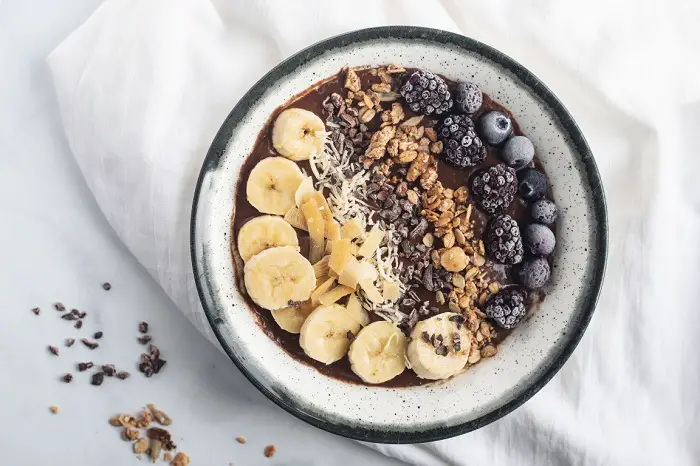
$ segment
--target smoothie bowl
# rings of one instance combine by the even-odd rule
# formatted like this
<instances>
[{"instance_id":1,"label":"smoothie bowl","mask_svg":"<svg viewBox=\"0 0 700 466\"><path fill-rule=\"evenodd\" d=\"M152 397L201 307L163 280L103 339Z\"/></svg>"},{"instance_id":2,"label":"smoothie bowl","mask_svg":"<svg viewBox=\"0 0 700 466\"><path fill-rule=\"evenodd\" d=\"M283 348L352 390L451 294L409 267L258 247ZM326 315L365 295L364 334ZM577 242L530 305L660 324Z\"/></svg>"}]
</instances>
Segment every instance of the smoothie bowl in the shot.
<instances>
[{"instance_id":1,"label":"smoothie bowl","mask_svg":"<svg viewBox=\"0 0 700 466\"><path fill-rule=\"evenodd\" d=\"M532 396L554 375L575 348L593 312L604 273L607 241L605 199L595 163L580 131L558 99L529 72L503 54L468 38L441 31L407 27L389 27L358 31L321 42L285 61L256 84L228 116L208 153L197 184L192 217L192 250L194 271L203 307L222 347L253 384L284 409L314 425L337 434L368 441L402 443L437 440L473 430L507 414Z\"/></svg>"}]
</instances>

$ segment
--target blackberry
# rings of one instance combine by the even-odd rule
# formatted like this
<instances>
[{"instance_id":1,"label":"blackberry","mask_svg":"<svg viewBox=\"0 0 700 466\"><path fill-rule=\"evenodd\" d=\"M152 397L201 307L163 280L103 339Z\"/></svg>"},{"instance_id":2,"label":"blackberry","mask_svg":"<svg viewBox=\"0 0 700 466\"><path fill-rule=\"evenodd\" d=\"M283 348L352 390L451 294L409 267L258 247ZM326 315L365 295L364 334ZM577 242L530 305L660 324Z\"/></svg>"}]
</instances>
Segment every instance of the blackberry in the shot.
<instances>
[{"instance_id":1,"label":"blackberry","mask_svg":"<svg viewBox=\"0 0 700 466\"><path fill-rule=\"evenodd\" d=\"M503 164L499 164L488 168L476 174L471 181L471 191L472 195L482 208L490 214L502 212L510 205L514 198L517 188L517 180L515 170Z\"/></svg>"},{"instance_id":2,"label":"blackberry","mask_svg":"<svg viewBox=\"0 0 700 466\"><path fill-rule=\"evenodd\" d=\"M453 115L445 118L439 126L439 137L445 146L442 153L446 161L455 166L462 168L474 166L482 162L486 157L486 149L479 137L476 135L474 122L468 116L460 115Z\"/></svg>"},{"instance_id":3,"label":"blackberry","mask_svg":"<svg viewBox=\"0 0 700 466\"><path fill-rule=\"evenodd\" d=\"M485 305L484 312L487 316L495 321L498 326L507 329L512 329L520 323L526 314L526 307L527 291L523 288L517 285L513 285L505 288L490 298Z\"/></svg>"},{"instance_id":4,"label":"blackberry","mask_svg":"<svg viewBox=\"0 0 700 466\"><path fill-rule=\"evenodd\" d=\"M520 230L516 221L510 216L506 214L502 214L495 217L488 226L486 248L490 256L498 263L508 265L518 264L523 260L524 250Z\"/></svg>"},{"instance_id":5,"label":"blackberry","mask_svg":"<svg viewBox=\"0 0 700 466\"><path fill-rule=\"evenodd\" d=\"M401 88L400 92L411 110L424 115L439 115L445 113L453 107L453 101L446 82L440 77L431 72L420 70L413 73Z\"/></svg>"}]
</instances>

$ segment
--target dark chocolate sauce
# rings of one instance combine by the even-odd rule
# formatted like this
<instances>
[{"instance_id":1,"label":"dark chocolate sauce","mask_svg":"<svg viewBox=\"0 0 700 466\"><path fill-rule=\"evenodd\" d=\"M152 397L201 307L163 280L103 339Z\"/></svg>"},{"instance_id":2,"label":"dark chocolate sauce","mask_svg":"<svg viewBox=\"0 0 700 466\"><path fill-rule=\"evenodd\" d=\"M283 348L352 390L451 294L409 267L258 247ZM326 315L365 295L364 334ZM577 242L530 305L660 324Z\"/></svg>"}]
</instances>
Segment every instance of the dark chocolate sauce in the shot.
<instances>
[{"instance_id":1,"label":"dark chocolate sauce","mask_svg":"<svg viewBox=\"0 0 700 466\"><path fill-rule=\"evenodd\" d=\"M271 138L272 125L280 112L289 107L304 108L324 118L323 101L334 92L345 95L342 72L315 85L274 111L259 135L252 152L243 164L238 182L233 217L233 240L237 239L240 228L250 219L261 214L246 200L246 184L252 168L263 158L279 155L273 149ZM241 263L237 263L235 268L238 286L251 310L255 313L260 327L267 336L274 341L296 360L313 367L323 374L348 382L362 384L361 379L352 372L347 356L331 365L326 365L308 357L299 345L299 336L282 330L274 320L270 312L256 305L244 291ZM444 162L438 156L438 170L439 180L445 188L456 189L467 183L471 175L476 171L502 162L497 157L498 149L485 144L488 152L486 160L478 166L465 169L456 168ZM413 371L407 369L392 380L375 386L392 387L407 387L421 385L434 382L418 378ZM523 134L511 112L484 94L482 107L473 117L475 122L481 114L490 110L498 110L508 115L513 123L513 135ZM522 226L529 221L526 202L517 196L506 211ZM499 281L502 286L515 282L513 267L496 265L489 272L492 279ZM475 221L474 234L482 238L488 221L488 216L475 207L471 215ZM415 290L422 301L429 301L442 312L448 312L447 304L440 306L435 302L435 293L418 286ZM362 89L368 88L370 83L380 82L366 70L358 72L362 82ZM309 241L307 232L297 230L302 254L308 255ZM497 337L492 344L499 344L511 331L497 329ZM544 172L540 159L535 155L534 166ZM304 161L299 164L307 173L311 172L308 162ZM415 115L405 105L406 119ZM372 132L379 126L375 121L375 127L369 126ZM370 315L372 320L380 320L377 316ZM452 88L455 83L445 79ZM235 243L231 245L235 253Z\"/></svg>"}]
</instances>

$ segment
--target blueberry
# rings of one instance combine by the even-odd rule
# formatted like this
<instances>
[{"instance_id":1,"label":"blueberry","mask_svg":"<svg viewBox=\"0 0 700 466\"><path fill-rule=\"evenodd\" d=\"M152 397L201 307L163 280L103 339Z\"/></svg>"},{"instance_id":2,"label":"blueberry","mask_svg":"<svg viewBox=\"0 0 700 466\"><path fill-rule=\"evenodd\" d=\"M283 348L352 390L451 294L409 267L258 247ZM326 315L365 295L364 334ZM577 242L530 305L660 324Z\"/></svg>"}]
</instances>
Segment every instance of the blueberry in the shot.
<instances>
[{"instance_id":1,"label":"blueberry","mask_svg":"<svg viewBox=\"0 0 700 466\"><path fill-rule=\"evenodd\" d=\"M506 141L501 152L501 159L508 165L517 170L529 164L534 159L535 149L533 144L526 136L515 136Z\"/></svg>"},{"instance_id":2,"label":"blueberry","mask_svg":"<svg viewBox=\"0 0 700 466\"><path fill-rule=\"evenodd\" d=\"M526 168L518 173L518 190L521 197L527 200L536 200L544 198L546 194L548 185L548 180L546 175L533 168Z\"/></svg>"},{"instance_id":3,"label":"blueberry","mask_svg":"<svg viewBox=\"0 0 700 466\"><path fill-rule=\"evenodd\" d=\"M558 210L554 202L547 199L541 199L533 203L531 207L531 216L536 222L548 225L553 223L556 221L558 214Z\"/></svg>"},{"instance_id":4,"label":"blueberry","mask_svg":"<svg viewBox=\"0 0 700 466\"><path fill-rule=\"evenodd\" d=\"M545 258L539 257L525 262L518 273L518 277L521 284L527 288L532 289L542 288L549 280L551 272L548 261Z\"/></svg>"},{"instance_id":5,"label":"blueberry","mask_svg":"<svg viewBox=\"0 0 700 466\"><path fill-rule=\"evenodd\" d=\"M482 116L479 121L480 125L480 129L483 139L491 145L498 145L507 139L512 134L512 123L509 117L502 113L497 111L490 111Z\"/></svg>"},{"instance_id":6,"label":"blueberry","mask_svg":"<svg viewBox=\"0 0 700 466\"><path fill-rule=\"evenodd\" d=\"M544 256L550 254L554 249L556 243L554 234L547 226L539 224L531 224L524 229L524 244L526 249L532 254L536 256Z\"/></svg>"},{"instance_id":7,"label":"blueberry","mask_svg":"<svg viewBox=\"0 0 700 466\"><path fill-rule=\"evenodd\" d=\"M461 82L457 84L455 99L456 106L462 113L472 114L479 110L482 104L483 100L482 92L476 84L469 82Z\"/></svg>"}]
</instances>

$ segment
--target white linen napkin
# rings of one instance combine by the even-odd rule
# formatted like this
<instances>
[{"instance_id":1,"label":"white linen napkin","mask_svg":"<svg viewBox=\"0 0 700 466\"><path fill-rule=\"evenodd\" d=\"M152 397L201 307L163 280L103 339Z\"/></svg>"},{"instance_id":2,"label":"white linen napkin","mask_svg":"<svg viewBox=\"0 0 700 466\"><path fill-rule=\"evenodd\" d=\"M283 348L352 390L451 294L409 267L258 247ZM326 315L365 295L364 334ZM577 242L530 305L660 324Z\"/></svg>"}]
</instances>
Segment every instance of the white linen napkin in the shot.
<instances>
[{"instance_id":1,"label":"white linen napkin","mask_svg":"<svg viewBox=\"0 0 700 466\"><path fill-rule=\"evenodd\" d=\"M700 124L700 63L697 59L700 15L692 3L637 1L492 0L488 2L448 0L356 0L345 2L218 0L108 0L48 57L68 142L94 196L114 230L193 324L215 342L198 300L191 273L188 238L191 200L201 162L220 124L241 95L279 60L318 40L357 28L390 24L422 25L460 32L504 51L533 71L564 101L586 134L604 178L610 213L610 258L604 292L586 336L563 370L535 397L511 415L476 432L445 441L413 446L369 445L386 454L420 465L699 464L700 446L695 438L700 427L700 370L694 344L700 337L698 306L700 197L697 180L700 163L696 134Z\"/></svg>"}]
</instances>

